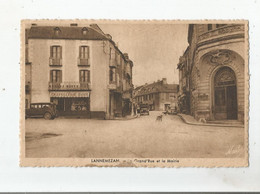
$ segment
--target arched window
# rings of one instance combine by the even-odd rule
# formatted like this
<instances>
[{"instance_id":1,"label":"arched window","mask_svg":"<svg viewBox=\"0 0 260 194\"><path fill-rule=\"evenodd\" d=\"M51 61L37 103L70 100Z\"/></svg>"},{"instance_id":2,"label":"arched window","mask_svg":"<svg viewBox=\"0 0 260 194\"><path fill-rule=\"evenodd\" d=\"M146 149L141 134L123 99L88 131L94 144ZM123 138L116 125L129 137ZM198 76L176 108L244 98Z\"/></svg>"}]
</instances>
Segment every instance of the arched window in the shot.
<instances>
[{"instance_id":1,"label":"arched window","mask_svg":"<svg viewBox=\"0 0 260 194\"><path fill-rule=\"evenodd\" d=\"M89 30L85 27L83 28L82 29L82 33L83 35L87 35L88 31Z\"/></svg>"},{"instance_id":2,"label":"arched window","mask_svg":"<svg viewBox=\"0 0 260 194\"><path fill-rule=\"evenodd\" d=\"M55 27L57 28L54 28L54 32L56 36L59 36L61 33L61 31L59 27Z\"/></svg>"}]
</instances>

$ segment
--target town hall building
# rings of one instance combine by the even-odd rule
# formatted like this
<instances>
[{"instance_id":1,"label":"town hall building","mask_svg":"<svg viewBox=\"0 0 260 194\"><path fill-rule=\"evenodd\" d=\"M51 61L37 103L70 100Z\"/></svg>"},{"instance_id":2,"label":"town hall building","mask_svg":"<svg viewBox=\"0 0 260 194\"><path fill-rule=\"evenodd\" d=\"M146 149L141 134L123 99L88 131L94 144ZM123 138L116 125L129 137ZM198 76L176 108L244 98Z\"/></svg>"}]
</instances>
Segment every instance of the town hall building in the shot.
<instances>
[{"instance_id":1,"label":"town hall building","mask_svg":"<svg viewBox=\"0 0 260 194\"><path fill-rule=\"evenodd\" d=\"M186 114L190 114L198 120L209 121L232 120L236 120L240 122L244 122L246 97L245 88L245 73L248 67L246 66L247 62L245 57L248 51L245 47L246 41L245 23L237 24L190 24L188 31L188 40L189 46L180 58L178 66L180 79L180 87L178 95L178 99L180 111Z\"/></svg>"}]
</instances>

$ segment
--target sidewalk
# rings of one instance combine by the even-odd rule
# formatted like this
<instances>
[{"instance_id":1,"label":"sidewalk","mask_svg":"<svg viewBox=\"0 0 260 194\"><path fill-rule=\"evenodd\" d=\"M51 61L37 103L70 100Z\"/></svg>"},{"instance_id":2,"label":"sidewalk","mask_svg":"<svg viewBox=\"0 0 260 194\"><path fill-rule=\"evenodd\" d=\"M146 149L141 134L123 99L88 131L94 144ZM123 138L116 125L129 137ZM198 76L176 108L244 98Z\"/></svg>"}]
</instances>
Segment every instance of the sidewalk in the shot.
<instances>
[{"instance_id":1,"label":"sidewalk","mask_svg":"<svg viewBox=\"0 0 260 194\"><path fill-rule=\"evenodd\" d=\"M113 119L108 119L111 120L129 120L134 119L139 117L139 115L135 115L131 116L132 115L128 115L124 117L116 117Z\"/></svg>"},{"instance_id":2,"label":"sidewalk","mask_svg":"<svg viewBox=\"0 0 260 194\"><path fill-rule=\"evenodd\" d=\"M214 123L209 121L210 122L204 123L200 122L195 119L195 118L190 115L182 114L177 114L185 123L190 125L207 126L224 127L233 127L244 128L244 127L243 123L241 123L237 121L238 122L226 121L227 122L219 121L214 121Z\"/></svg>"}]
</instances>

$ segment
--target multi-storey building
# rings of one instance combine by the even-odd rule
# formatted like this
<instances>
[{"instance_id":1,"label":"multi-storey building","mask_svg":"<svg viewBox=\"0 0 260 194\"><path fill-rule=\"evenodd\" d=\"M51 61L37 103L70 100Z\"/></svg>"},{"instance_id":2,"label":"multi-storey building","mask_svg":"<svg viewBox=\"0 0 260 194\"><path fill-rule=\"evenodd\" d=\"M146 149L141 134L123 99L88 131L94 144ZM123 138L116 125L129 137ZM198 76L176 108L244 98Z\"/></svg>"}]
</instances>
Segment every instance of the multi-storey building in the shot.
<instances>
[{"instance_id":1,"label":"multi-storey building","mask_svg":"<svg viewBox=\"0 0 260 194\"><path fill-rule=\"evenodd\" d=\"M179 83L178 102L178 106L179 112L187 114L191 113L190 112L190 102L189 83L190 71L191 67L189 61L189 48L188 46L184 53L179 59L179 63L178 64L177 69L179 69Z\"/></svg>"},{"instance_id":2,"label":"multi-storey building","mask_svg":"<svg viewBox=\"0 0 260 194\"><path fill-rule=\"evenodd\" d=\"M121 116L130 113L132 101L132 91L133 87L132 80L132 74L133 62L129 59L127 54L122 53L116 45L109 34L105 34L95 23L89 26L78 26L76 23L69 26L41 26L34 24L26 30L26 106L28 107L30 103L43 102L52 102L56 104L59 115L68 116L82 116L90 118L114 118L114 116Z\"/></svg>"},{"instance_id":3,"label":"multi-storey building","mask_svg":"<svg viewBox=\"0 0 260 194\"><path fill-rule=\"evenodd\" d=\"M216 120L236 120L244 122L245 104L246 98L245 89L245 73L247 68L245 58L247 50L245 48L246 42L245 38L246 34L245 29L245 23L239 24L193 24L189 25L188 39L189 47L182 57L186 60L181 59L178 65L181 74L185 74L187 78L184 85L184 80L182 76L180 80L180 85L185 86L189 96L188 100L190 104L190 113L198 120L202 119L207 121Z\"/></svg>"},{"instance_id":4,"label":"multi-storey building","mask_svg":"<svg viewBox=\"0 0 260 194\"><path fill-rule=\"evenodd\" d=\"M167 84L167 82L166 78L161 79L163 80L157 80L159 81L150 84L146 84L135 88L134 95L135 103L138 104L148 104L150 108L150 110L154 110L161 111L166 110L170 108L177 108L177 100L178 88L179 88L177 84Z\"/></svg>"}]
</instances>

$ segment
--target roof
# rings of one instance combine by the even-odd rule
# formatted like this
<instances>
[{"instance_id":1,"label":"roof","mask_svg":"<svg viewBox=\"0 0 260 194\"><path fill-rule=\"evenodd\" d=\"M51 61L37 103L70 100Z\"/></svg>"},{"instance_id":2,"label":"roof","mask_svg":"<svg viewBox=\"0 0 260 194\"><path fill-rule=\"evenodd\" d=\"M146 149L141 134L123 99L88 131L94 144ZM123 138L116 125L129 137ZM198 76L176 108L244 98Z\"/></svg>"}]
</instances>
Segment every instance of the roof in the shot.
<instances>
[{"instance_id":1,"label":"roof","mask_svg":"<svg viewBox=\"0 0 260 194\"><path fill-rule=\"evenodd\" d=\"M60 39L81 40L107 40L111 42L115 48L120 53L122 57L125 61L130 63L131 66L133 66L133 62L128 58L129 59L126 59L122 51L117 47L115 43L112 39L110 35L106 34L101 30L97 24L91 24L90 27L67 26L31 26L31 28L30 29L26 29L26 43L28 43L28 39ZM86 34L83 33L84 29L86 32Z\"/></svg>"},{"instance_id":2,"label":"roof","mask_svg":"<svg viewBox=\"0 0 260 194\"><path fill-rule=\"evenodd\" d=\"M105 35L92 28L88 27L69 27L71 26L65 27L45 26L32 26L28 32L28 38L37 39L71 39L90 40L104 40L108 39ZM83 30L86 30L86 34L83 34ZM55 32L60 31L57 33Z\"/></svg>"},{"instance_id":3,"label":"roof","mask_svg":"<svg viewBox=\"0 0 260 194\"><path fill-rule=\"evenodd\" d=\"M135 96L140 96L145 94L158 93L177 93L178 91L179 85L177 84L164 84L162 80L160 81L158 81L151 84L147 84L139 87L135 89Z\"/></svg>"}]
</instances>

